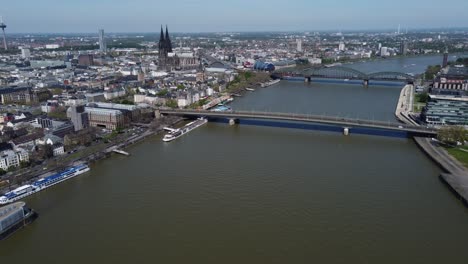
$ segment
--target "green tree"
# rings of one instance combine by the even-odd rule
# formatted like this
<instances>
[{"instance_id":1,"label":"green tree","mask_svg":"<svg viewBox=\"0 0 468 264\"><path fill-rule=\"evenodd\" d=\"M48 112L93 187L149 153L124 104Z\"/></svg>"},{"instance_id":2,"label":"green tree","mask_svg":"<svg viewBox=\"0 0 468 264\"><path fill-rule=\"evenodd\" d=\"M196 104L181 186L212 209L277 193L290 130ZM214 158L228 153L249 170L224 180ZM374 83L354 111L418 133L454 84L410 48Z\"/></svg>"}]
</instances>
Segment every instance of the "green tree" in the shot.
<instances>
[{"instance_id":1,"label":"green tree","mask_svg":"<svg viewBox=\"0 0 468 264\"><path fill-rule=\"evenodd\" d=\"M172 108L177 108L178 106L177 101L173 99L170 99L166 101L166 106Z\"/></svg>"},{"instance_id":2,"label":"green tree","mask_svg":"<svg viewBox=\"0 0 468 264\"><path fill-rule=\"evenodd\" d=\"M467 134L465 129L461 126L447 126L440 129L439 130L437 136L438 140L446 144L451 145L456 145L458 141L459 142L463 143L465 142L467 138Z\"/></svg>"},{"instance_id":3,"label":"green tree","mask_svg":"<svg viewBox=\"0 0 468 264\"><path fill-rule=\"evenodd\" d=\"M425 73L425 79L428 80L433 80L437 73L439 73L442 67L440 66L442 65L436 65L432 66L428 66Z\"/></svg>"},{"instance_id":4,"label":"green tree","mask_svg":"<svg viewBox=\"0 0 468 264\"><path fill-rule=\"evenodd\" d=\"M159 91L156 95L160 97L164 97L165 96L169 93L167 89L162 89L164 90Z\"/></svg>"},{"instance_id":5,"label":"green tree","mask_svg":"<svg viewBox=\"0 0 468 264\"><path fill-rule=\"evenodd\" d=\"M427 92L423 92L425 93L422 93L417 96L418 98L418 102L423 103L427 103L429 99L429 94Z\"/></svg>"},{"instance_id":6,"label":"green tree","mask_svg":"<svg viewBox=\"0 0 468 264\"><path fill-rule=\"evenodd\" d=\"M185 85L181 84L179 84L178 86L177 84L177 89L180 90L184 90L185 89Z\"/></svg>"}]
</instances>

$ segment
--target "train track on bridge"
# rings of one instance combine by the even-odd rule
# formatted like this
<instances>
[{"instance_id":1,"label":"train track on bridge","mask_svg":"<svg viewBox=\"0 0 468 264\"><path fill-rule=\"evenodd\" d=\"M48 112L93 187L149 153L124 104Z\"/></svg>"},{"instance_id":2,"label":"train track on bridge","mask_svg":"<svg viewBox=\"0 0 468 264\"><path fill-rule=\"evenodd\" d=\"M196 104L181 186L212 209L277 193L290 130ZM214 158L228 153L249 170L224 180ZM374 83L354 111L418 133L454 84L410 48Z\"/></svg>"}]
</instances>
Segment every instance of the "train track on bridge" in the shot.
<instances>
[{"instance_id":1,"label":"train track on bridge","mask_svg":"<svg viewBox=\"0 0 468 264\"><path fill-rule=\"evenodd\" d=\"M438 134L436 129L421 126L407 125L388 121L366 120L328 116L301 114L284 113L264 112L237 111L217 112L202 110L170 109L159 109L159 113L167 115L178 115L183 116L215 118L238 119L260 119L284 121L301 122L317 123L344 127L349 128L357 127L378 129L395 131L411 133L419 135L425 135L434 136Z\"/></svg>"}]
</instances>

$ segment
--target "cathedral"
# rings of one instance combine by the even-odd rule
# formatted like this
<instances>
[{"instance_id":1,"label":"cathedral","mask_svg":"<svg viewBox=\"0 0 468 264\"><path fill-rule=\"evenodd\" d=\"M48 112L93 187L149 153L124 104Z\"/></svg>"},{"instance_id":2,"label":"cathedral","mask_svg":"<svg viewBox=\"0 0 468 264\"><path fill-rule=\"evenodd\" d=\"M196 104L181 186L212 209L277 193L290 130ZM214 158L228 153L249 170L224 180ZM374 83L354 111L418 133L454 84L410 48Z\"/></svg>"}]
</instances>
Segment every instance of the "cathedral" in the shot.
<instances>
[{"instance_id":1,"label":"cathedral","mask_svg":"<svg viewBox=\"0 0 468 264\"><path fill-rule=\"evenodd\" d=\"M166 32L164 36L163 28L161 25L161 30L159 44L159 54L158 69L162 71L172 71L178 69L180 69L180 60L177 56L177 55L173 53L172 43L170 38L169 35L167 25L166 28Z\"/></svg>"},{"instance_id":2,"label":"cathedral","mask_svg":"<svg viewBox=\"0 0 468 264\"><path fill-rule=\"evenodd\" d=\"M170 38L167 25L165 35L161 25L161 30L159 44L159 53L158 70L163 71L185 70L194 69L198 67L199 63L199 59L191 52L183 51L182 47L178 48L173 48L172 42Z\"/></svg>"}]
</instances>

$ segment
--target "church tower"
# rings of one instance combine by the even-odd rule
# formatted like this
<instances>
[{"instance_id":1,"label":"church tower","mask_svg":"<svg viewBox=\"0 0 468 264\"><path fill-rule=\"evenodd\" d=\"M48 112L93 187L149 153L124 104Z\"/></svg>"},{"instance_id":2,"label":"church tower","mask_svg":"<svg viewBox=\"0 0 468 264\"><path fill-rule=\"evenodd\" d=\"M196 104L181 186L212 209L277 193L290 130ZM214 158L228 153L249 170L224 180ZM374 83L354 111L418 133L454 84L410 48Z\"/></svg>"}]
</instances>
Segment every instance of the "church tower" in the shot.
<instances>
[{"instance_id":1,"label":"church tower","mask_svg":"<svg viewBox=\"0 0 468 264\"><path fill-rule=\"evenodd\" d=\"M172 54L170 55L168 54L173 52L172 43L169 34L167 24L166 27L166 31L164 35L163 26L161 25L160 37L159 44L158 49L159 47L159 60L158 65L160 70L169 71L170 71L179 67L180 63L180 61L177 55Z\"/></svg>"}]
</instances>

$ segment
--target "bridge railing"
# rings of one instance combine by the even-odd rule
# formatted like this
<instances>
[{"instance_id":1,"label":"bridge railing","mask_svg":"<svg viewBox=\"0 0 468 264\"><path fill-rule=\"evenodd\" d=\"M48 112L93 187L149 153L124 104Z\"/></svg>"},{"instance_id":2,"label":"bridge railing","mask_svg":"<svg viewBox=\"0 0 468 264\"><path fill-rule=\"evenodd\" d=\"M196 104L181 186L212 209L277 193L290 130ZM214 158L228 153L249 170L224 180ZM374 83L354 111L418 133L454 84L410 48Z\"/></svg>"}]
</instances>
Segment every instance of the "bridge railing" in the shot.
<instances>
[{"instance_id":1,"label":"bridge railing","mask_svg":"<svg viewBox=\"0 0 468 264\"><path fill-rule=\"evenodd\" d=\"M218 112L203 110L191 110L161 109L161 113L190 114L202 116L211 116L224 117L239 118L244 117L253 118L282 119L294 121L319 121L339 123L345 125L361 125L378 126L400 130L408 130L433 133L438 130L427 127L421 126L410 125L388 121L370 120L333 116L306 114L272 112L250 111L234 111Z\"/></svg>"}]
</instances>

